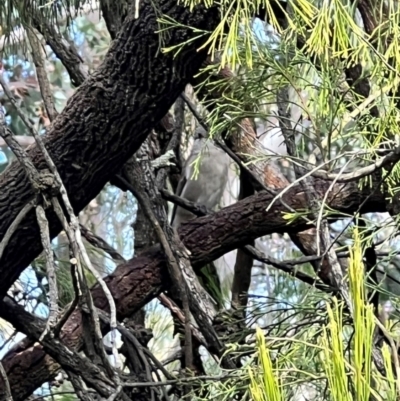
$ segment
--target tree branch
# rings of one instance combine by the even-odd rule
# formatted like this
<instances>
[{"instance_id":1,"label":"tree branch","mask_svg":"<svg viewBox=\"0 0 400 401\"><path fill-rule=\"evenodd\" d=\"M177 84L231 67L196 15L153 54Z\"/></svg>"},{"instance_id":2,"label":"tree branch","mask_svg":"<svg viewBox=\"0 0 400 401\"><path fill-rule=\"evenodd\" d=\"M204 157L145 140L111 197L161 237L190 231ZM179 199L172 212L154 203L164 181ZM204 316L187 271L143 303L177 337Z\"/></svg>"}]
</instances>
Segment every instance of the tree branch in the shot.
<instances>
[{"instance_id":1,"label":"tree branch","mask_svg":"<svg viewBox=\"0 0 400 401\"><path fill-rule=\"evenodd\" d=\"M182 225L179 230L180 237L189 252L192 265L195 270L232 250L245 245L250 241L264 235L275 233L295 233L308 228L304 219L296 219L289 224L284 217L285 208L277 202L267 213L266 208L274 197L269 193L258 193L209 216L197 218ZM115 300L119 319L130 316L152 299L168 289L171 283L169 278L164 255L158 247L153 247L130 261L120 265L113 274L104 279ZM8 375L13 395L15 401L21 401L43 383L50 380L59 370L59 366L45 354L39 345L30 346L24 342L15 346L3 359L3 364ZM355 183L335 185L327 199L327 203L330 208L346 215L356 211L370 193L370 188L360 190ZM61 338L70 347L80 347L82 341L80 336L81 320L79 312L74 312L62 330ZM296 210L304 210L307 205L301 186L294 186L283 195L285 201ZM384 212L386 203L384 195L377 190L363 206L362 212ZM101 288L97 285L91 290L94 303L98 308L108 311L108 303ZM322 194L329 188L330 184L316 179L313 186ZM4 388L1 388L0 395L3 398ZM23 363L24 369L18 369Z\"/></svg>"},{"instance_id":2,"label":"tree branch","mask_svg":"<svg viewBox=\"0 0 400 401\"><path fill-rule=\"evenodd\" d=\"M158 30L157 16L150 0L141 3L141 17L135 20L133 13L129 14L117 38L113 41L101 67L77 89L64 110L53 123L43 141L50 157L54 160L75 212L79 212L104 186L138 148L154 125L163 118L185 85L197 71L206 56L206 52L196 52L200 42L194 42L176 57L159 52L159 37L153 33ZM0 296L4 296L11 285L23 270L42 251L38 226L34 223L35 213L31 211L23 220L5 249L0 269ZM18 162L14 161L0 177L0 239L12 222L33 195L32 189L24 171ZM211 31L218 24L219 16L216 8L197 7L191 12L183 6L170 7L172 0L158 0L158 11L167 13L185 25ZM165 38L165 47L192 38L192 31L183 28L175 30ZM45 160L40 150L35 146L26 151L37 169L45 168ZM48 217L51 238L55 237L62 227L52 211ZM20 253L20 247L23 242L25 251ZM147 59L144 63L140 55Z\"/></svg>"}]
</instances>

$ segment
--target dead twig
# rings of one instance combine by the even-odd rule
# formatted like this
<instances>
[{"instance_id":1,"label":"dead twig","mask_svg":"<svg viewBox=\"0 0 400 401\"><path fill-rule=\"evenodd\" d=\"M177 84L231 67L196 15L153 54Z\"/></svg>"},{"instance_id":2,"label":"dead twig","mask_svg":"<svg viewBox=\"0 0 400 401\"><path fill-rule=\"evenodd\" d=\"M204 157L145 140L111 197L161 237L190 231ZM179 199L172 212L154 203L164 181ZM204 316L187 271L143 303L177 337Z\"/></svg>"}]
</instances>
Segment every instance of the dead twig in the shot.
<instances>
[{"instance_id":1,"label":"dead twig","mask_svg":"<svg viewBox=\"0 0 400 401\"><path fill-rule=\"evenodd\" d=\"M44 337L57 322L58 314L58 294L57 279L55 271L55 266L53 252L51 248L51 243L49 229L49 225L45 213L45 211L41 205L37 205L36 210L36 215L40 230L41 241L46 257L46 272L49 288L49 315L47 320L46 327L39 340L40 342Z\"/></svg>"},{"instance_id":2,"label":"dead twig","mask_svg":"<svg viewBox=\"0 0 400 401\"><path fill-rule=\"evenodd\" d=\"M33 126L22 111L2 76L0 76L0 83L4 91L32 135L43 155L46 162L50 169L55 181L52 186L58 189L67 212L71 224L66 225L72 229L64 228L69 234L69 240L78 246L74 251L76 260L79 260L81 255L87 267L99 283L102 288L109 303L111 318L111 334L114 353L117 354L115 342L115 332L117 320L116 317L116 309L114 300L109 290L104 281L92 264L82 241L79 223L78 219L75 215L66 190L57 169L46 148L41 138ZM52 202L54 209L58 209L58 216L61 222L64 223L64 214L61 207L56 197L52 197ZM16 141L20 152L26 153ZM33 165L27 156L25 162L28 160ZM79 273L83 280L83 274ZM92 308L94 315L96 312ZM100 354L105 354L104 350ZM100 324L97 322L97 328Z\"/></svg>"},{"instance_id":3,"label":"dead twig","mask_svg":"<svg viewBox=\"0 0 400 401\"><path fill-rule=\"evenodd\" d=\"M117 262L122 263L127 261L116 249L111 246L103 239L95 234L90 230L86 227L81 224L79 224L82 235L86 240L88 242L95 247L102 250L108 254Z\"/></svg>"},{"instance_id":4,"label":"dead twig","mask_svg":"<svg viewBox=\"0 0 400 401\"><path fill-rule=\"evenodd\" d=\"M47 43L55 54L60 60L66 69L70 77L72 83L76 88L84 82L88 75L87 70L77 50L72 43L69 43L55 27L47 23L47 21L42 18L35 7L31 7L30 10L32 20L32 24L42 35Z\"/></svg>"},{"instance_id":5,"label":"dead twig","mask_svg":"<svg viewBox=\"0 0 400 401\"><path fill-rule=\"evenodd\" d=\"M36 200L31 200L33 201L28 202L18 214L12 223L8 228L1 242L0 243L0 260L9 241L21 222L28 213L34 208L36 204Z\"/></svg>"},{"instance_id":6,"label":"dead twig","mask_svg":"<svg viewBox=\"0 0 400 401\"><path fill-rule=\"evenodd\" d=\"M47 114L47 116L52 123L58 114L56 109L51 91L50 85L45 68L45 63L43 55L43 49L39 41L37 35L33 31L32 27L26 27L27 36L30 44L32 48L31 54L36 68L36 74L38 79L39 85L40 90Z\"/></svg>"},{"instance_id":7,"label":"dead twig","mask_svg":"<svg viewBox=\"0 0 400 401\"><path fill-rule=\"evenodd\" d=\"M192 365L193 358L192 354L192 341L191 337L192 335L190 325L190 315L188 291L183 275L178 262L170 246L170 244L164 232L150 206L150 200L144 192L140 192L136 189L132 188L133 194L142 208L146 216L152 224L158 238L167 257L167 262L173 283L178 291L184 307L185 317L185 364L189 369Z\"/></svg>"},{"instance_id":8,"label":"dead twig","mask_svg":"<svg viewBox=\"0 0 400 401\"><path fill-rule=\"evenodd\" d=\"M3 381L5 389L6 401L13 401L13 399L10 384L8 379L7 374L1 361L0 359L0 375Z\"/></svg>"}]
</instances>

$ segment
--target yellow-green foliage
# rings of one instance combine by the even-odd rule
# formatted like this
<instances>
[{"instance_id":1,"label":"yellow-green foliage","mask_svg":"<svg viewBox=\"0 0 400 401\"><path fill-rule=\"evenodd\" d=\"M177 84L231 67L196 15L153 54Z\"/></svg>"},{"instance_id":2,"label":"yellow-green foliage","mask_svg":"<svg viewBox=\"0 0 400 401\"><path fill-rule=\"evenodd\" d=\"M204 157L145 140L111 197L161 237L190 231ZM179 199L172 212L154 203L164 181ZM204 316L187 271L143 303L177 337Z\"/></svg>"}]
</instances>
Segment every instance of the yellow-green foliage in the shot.
<instances>
[{"instance_id":1,"label":"yellow-green foliage","mask_svg":"<svg viewBox=\"0 0 400 401\"><path fill-rule=\"evenodd\" d=\"M269 0L180 0L181 3L192 9L201 4L207 7L218 6L221 17L220 24L211 32L185 27L192 30L193 36L190 41L201 38L202 42L201 48L207 47L212 57L218 56L217 70L227 65L237 74L237 80L232 81L228 90L222 90L225 100L214 105L208 119L212 134L236 127L243 118L264 117L270 113L264 109L279 88L288 85L298 93L307 92L309 98L300 105L311 123L314 145L333 169L343 164L344 153L351 149L354 154L345 156L348 163L358 157L364 163L372 163L375 151L384 143L396 146L395 135L400 117L397 105L396 88L399 84L400 54L399 48L400 14L397 1L371 2L375 30L367 33L356 10L357 2L349 0L288 0L284 9L281 2ZM267 46L254 33L253 18L261 8L265 11L266 19L280 36L279 48ZM351 88L345 78L345 70L356 64L363 67L363 76L368 77L371 88L369 95L363 98ZM159 32L163 33L183 25L167 16L159 16ZM400 174L400 166L395 166L390 172L387 183L392 194L398 191L395 184ZM287 28L283 30L275 15L277 7L286 20ZM181 43L162 51L178 53L188 43ZM376 107L380 117L370 116L371 107ZM366 178L360 185L371 185L370 179ZM308 134L304 134L300 144L309 140ZM366 155L354 155L365 150L370 152ZM302 147L301 158L305 159L305 152ZM299 37L304 46L299 46ZM221 82L213 85L227 85Z\"/></svg>"},{"instance_id":2,"label":"yellow-green foliage","mask_svg":"<svg viewBox=\"0 0 400 401\"><path fill-rule=\"evenodd\" d=\"M251 382L250 387L250 391L254 400L255 401L281 401L284 399L280 384L279 383L279 376L275 374L275 372L271 358L270 352L266 345L263 332L257 327L256 340L256 346L258 354L258 361L261 368L261 373L258 374L253 372L249 366L249 374Z\"/></svg>"},{"instance_id":3,"label":"yellow-green foliage","mask_svg":"<svg viewBox=\"0 0 400 401\"><path fill-rule=\"evenodd\" d=\"M353 232L353 242L348 263L348 276L352 305L351 314L344 310L344 304L335 297L331 301L326 303L327 322L323 327L316 343L308 342L294 338L266 338L262 330L257 327L256 336L256 360L247 367L250 382L249 390L254 401L288 400L286 393L289 388L299 385L301 381L294 379L293 371L300 371L303 364L294 351L299 345L305 355L311 352L318 356L321 363L318 372L314 371L303 372L303 383L311 384L319 380L327 382L325 394L316 394L315 399L339 401L370 401L372 395L374 399L385 401L398 399L398 390L392 364L392 356L390 348L385 344L382 349L382 357L385 367L384 374L380 373L374 365L372 353L374 344L373 337L376 324L372 306L367 301L363 260L363 247L358 230L356 228ZM274 351L274 344L280 342L279 352ZM345 315L352 321L345 323ZM293 359L287 356L293 354Z\"/></svg>"}]
</instances>

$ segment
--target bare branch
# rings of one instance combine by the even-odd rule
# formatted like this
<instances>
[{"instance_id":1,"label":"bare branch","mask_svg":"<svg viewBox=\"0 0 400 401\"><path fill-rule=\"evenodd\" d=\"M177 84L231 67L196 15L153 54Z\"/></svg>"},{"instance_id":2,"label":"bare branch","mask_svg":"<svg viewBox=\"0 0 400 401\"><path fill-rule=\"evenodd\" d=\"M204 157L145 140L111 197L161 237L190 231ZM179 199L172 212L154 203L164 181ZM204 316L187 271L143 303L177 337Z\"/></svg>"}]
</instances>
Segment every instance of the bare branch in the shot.
<instances>
[{"instance_id":1,"label":"bare branch","mask_svg":"<svg viewBox=\"0 0 400 401\"><path fill-rule=\"evenodd\" d=\"M80 375L85 382L96 390L101 396L108 397L114 394L115 390L113 382L109 380L99 367L70 349L62 343L58 341L54 341L47 335L40 341L46 351L66 369L71 371ZM7 316L7 320L11 322L17 330L27 333L32 337L38 341L45 328L40 319L33 316L9 297L6 297L0 304L0 309L2 316Z\"/></svg>"},{"instance_id":2,"label":"bare branch","mask_svg":"<svg viewBox=\"0 0 400 401\"><path fill-rule=\"evenodd\" d=\"M5 124L0 114L0 135L10 148L13 152L23 167L29 180L31 185L36 193L38 189L39 173L26 152L14 138L9 128ZM2 79L0 75L0 83Z\"/></svg>"},{"instance_id":3,"label":"bare branch","mask_svg":"<svg viewBox=\"0 0 400 401\"><path fill-rule=\"evenodd\" d=\"M163 293L158 296L159 300L163 306L170 310L172 314L176 316L183 326L185 326L185 321L186 321L184 312L178 307L174 301ZM207 343L200 331L200 330L190 323L192 333L196 338L202 345L207 346Z\"/></svg>"},{"instance_id":4,"label":"bare branch","mask_svg":"<svg viewBox=\"0 0 400 401\"><path fill-rule=\"evenodd\" d=\"M374 173L378 170L384 168L388 166L392 166L400 161L400 146L395 148L395 149L385 156L377 160L373 163L367 166L359 168L354 171L350 173L330 173L327 171L321 170L317 170L313 171L311 175L322 179L334 181L340 183L345 183L353 181L357 181Z\"/></svg>"},{"instance_id":5,"label":"bare branch","mask_svg":"<svg viewBox=\"0 0 400 401\"><path fill-rule=\"evenodd\" d=\"M99 283L109 303L111 314L111 330L116 330L116 310L114 300L108 288L98 272L92 265L89 257L80 237L79 222L73 212L70 216L71 224L67 222L57 198L53 198L52 202L54 210L62 223L66 232L75 258L70 262L76 265L78 274L80 291L82 291L90 311L90 316L93 326L96 340L95 343L98 353L109 373L113 376L113 371L106 356L103 344L98 314L93 302L90 292L87 287L86 280L83 271L81 258ZM115 332L112 332L112 340L113 352L116 354Z\"/></svg>"},{"instance_id":6,"label":"bare branch","mask_svg":"<svg viewBox=\"0 0 400 401\"><path fill-rule=\"evenodd\" d=\"M119 253L116 249L112 247L103 239L95 234L90 230L86 227L81 224L80 225L80 229L83 237L93 246L102 250L108 254L117 262L126 262L125 258L121 255Z\"/></svg>"},{"instance_id":7,"label":"bare branch","mask_svg":"<svg viewBox=\"0 0 400 401\"><path fill-rule=\"evenodd\" d=\"M251 246L245 246L244 249L257 260L268 265L270 265L302 281L307 284L316 288L324 292L332 292L336 293L337 289L329 285L322 282L317 278L313 278L313 277L298 270L293 267L295 264L299 264L304 263L307 258L299 258L299 260L287 261L279 261L272 257L267 256L255 248Z\"/></svg>"},{"instance_id":8,"label":"bare branch","mask_svg":"<svg viewBox=\"0 0 400 401\"><path fill-rule=\"evenodd\" d=\"M24 149L31 145L35 143L35 142L34 138L29 136L23 135L13 135L13 139L15 139L21 146ZM2 138L0 138L0 148L6 148L8 145L4 139Z\"/></svg>"},{"instance_id":9,"label":"bare branch","mask_svg":"<svg viewBox=\"0 0 400 401\"><path fill-rule=\"evenodd\" d=\"M2 379L6 392L6 401L13 401L13 399L9 381L5 370L3 365L1 361L0 362L0 375Z\"/></svg>"},{"instance_id":10,"label":"bare branch","mask_svg":"<svg viewBox=\"0 0 400 401\"><path fill-rule=\"evenodd\" d=\"M82 58L79 56L78 52L72 43L70 43L58 32L56 28L49 24L39 15L35 9L32 9L32 24L42 35L47 43L63 64L69 74L72 84L76 87L80 86L85 81L88 76L87 68L85 68Z\"/></svg>"},{"instance_id":11,"label":"bare branch","mask_svg":"<svg viewBox=\"0 0 400 401\"><path fill-rule=\"evenodd\" d=\"M7 245L10 239L18 227L21 222L27 214L29 212L34 208L36 204L36 200L31 200L33 201L28 202L20 212L12 223L8 228L1 242L0 243L0 261L2 257L2 256Z\"/></svg>"},{"instance_id":12,"label":"bare branch","mask_svg":"<svg viewBox=\"0 0 400 401\"><path fill-rule=\"evenodd\" d=\"M34 138L43 155L46 162L54 176L55 181L52 186L56 185L59 190L70 221L70 225L67 224L60 205L56 197L52 198L53 207L61 222L64 223L64 228L67 233L68 237L73 249L77 263L82 286L84 282L83 271L79 262L81 255L87 267L102 287L110 304L111 316L111 329L113 341L113 347L115 354L117 353L115 341L116 317L116 310L115 303L109 290L99 273L93 266L88 255L81 238L81 234L79 226L79 222L74 212L64 185L58 172L56 167L39 135L20 108L3 78L0 75L0 83L8 97ZM33 178L32 184L34 188L40 189L38 182L40 182L40 176L35 177L36 170L23 149L19 145L14 143L21 154L20 159L24 161L30 174ZM97 328L98 343L101 344L101 335L98 320L95 309L91 307L93 315L94 326ZM102 356L106 366L109 366L103 347L99 347ZM3 131L8 132L3 123ZM7 136L2 135L6 141ZM89 296L90 299L90 293L86 291Z\"/></svg>"},{"instance_id":13,"label":"bare branch","mask_svg":"<svg viewBox=\"0 0 400 401\"><path fill-rule=\"evenodd\" d=\"M45 63L43 55L43 50L35 33L31 29L33 28L27 30L27 35L32 49L31 54L36 68L36 72L42 97L47 113L47 115L51 122L55 119L58 114L56 110L53 98L51 91L50 85L45 68Z\"/></svg>"},{"instance_id":14,"label":"bare branch","mask_svg":"<svg viewBox=\"0 0 400 401\"><path fill-rule=\"evenodd\" d=\"M198 216L202 216L209 215L214 213L214 211L208 209L203 205L197 204L175 195L165 190L161 189L160 192L162 196L165 200L169 201L191 212L195 215Z\"/></svg>"},{"instance_id":15,"label":"bare branch","mask_svg":"<svg viewBox=\"0 0 400 401\"><path fill-rule=\"evenodd\" d=\"M49 231L49 227L45 212L42 206L38 205L36 208L36 214L38 223L40 228L40 232L42 243L46 257L46 273L49 286L49 314L45 330L42 334L39 340L40 341L44 338L53 326L56 324L58 316L58 296L57 279L55 271L55 266L53 253L51 247L51 243Z\"/></svg>"}]
</instances>

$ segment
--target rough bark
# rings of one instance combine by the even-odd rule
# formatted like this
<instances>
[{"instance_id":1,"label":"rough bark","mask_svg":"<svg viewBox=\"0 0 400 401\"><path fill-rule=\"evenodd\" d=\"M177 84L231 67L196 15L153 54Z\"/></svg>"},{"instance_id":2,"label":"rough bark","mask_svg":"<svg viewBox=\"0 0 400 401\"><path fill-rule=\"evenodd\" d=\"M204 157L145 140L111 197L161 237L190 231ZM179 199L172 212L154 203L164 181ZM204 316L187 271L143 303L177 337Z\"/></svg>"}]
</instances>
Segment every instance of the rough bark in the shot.
<instances>
[{"instance_id":1,"label":"rough bark","mask_svg":"<svg viewBox=\"0 0 400 401\"><path fill-rule=\"evenodd\" d=\"M247 253L246 253L244 249L239 248L237 251L236 259L234 267L234 274L232 286L232 291L231 306L235 309L241 309L243 316L246 316L246 308L248 301L248 293L251 284L252 270L254 262L253 257ZM240 186L239 199L243 199L254 194L254 188L243 170L240 175ZM248 245L254 246L254 241ZM244 319L242 324L246 325Z\"/></svg>"},{"instance_id":2,"label":"rough bark","mask_svg":"<svg viewBox=\"0 0 400 401\"><path fill-rule=\"evenodd\" d=\"M171 54L163 54L160 50L160 36L155 32L160 28L156 18L162 12L186 25L212 31L220 16L215 8L205 9L199 6L191 14L186 8L177 5L176 0L158 0L155 12L151 0L141 2L140 18L135 19L132 10L128 15L118 36L112 43L103 63L77 90L68 102L64 110L55 120L44 139L45 144L58 169L67 190L76 213L82 210L101 190L110 179L135 152L151 130L164 116L191 77L197 72L205 58L205 53L196 51L200 43L193 43L176 57ZM41 251L39 230L35 220L34 213L30 213L23 221L7 247L0 264L0 297L4 296L7 290L20 274ZM0 239L20 211L33 196L33 191L21 166L15 161L0 177ZM171 31L161 39L166 47L187 41L191 36L191 31L182 28ZM39 169L47 167L37 147L31 147L28 154ZM48 215L52 238L59 233L60 227L54 214L49 211ZM20 252L23 244L25 252Z\"/></svg>"},{"instance_id":3,"label":"rough bark","mask_svg":"<svg viewBox=\"0 0 400 401\"><path fill-rule=\"evenodd\" d=\"M179 234L184 244L191 253L191 265L196 269L232 250L244 245L261 236L273 233L296 233L308 227L305 222L299 219L288 225L283 213L285 209L278 200L267 213L266 209L273 198L269 193L258 193L212 215L198 218L182 225L179 230ZM168 271L163 253L158 248L152 248L130 261L119 266L114 273L105 279L115 300L119 319L129 316L170 286ZM50 357L45 354L39 344L32 346L27 339L20 343L3 358L3 364L7 372L15 401L21 401L43 383L50 380L56 375L60 368ZM362 205L361 212L385 212L385 196L378 191L374 191L368 188L361 192L355 182L347 185L341 184L335 186L327 200L329 206L339 212L352 213ZM63 331L62 338L70 347L78 347L81 340L80 315L74 312ZM301 187L294 185L283 197L284 202L296 210L306 209L307 201ZM97 307L107 311L108 303L100 287L96 285L92 290L93 299ZM316 179L315 187L322 195L328 188L330 184ZM5 399L4 387L0 387L0 400Z\"/></svg>"}]
</instances>

